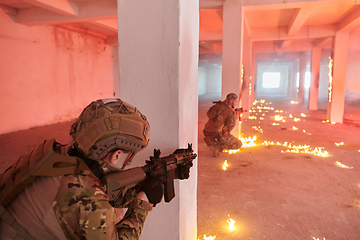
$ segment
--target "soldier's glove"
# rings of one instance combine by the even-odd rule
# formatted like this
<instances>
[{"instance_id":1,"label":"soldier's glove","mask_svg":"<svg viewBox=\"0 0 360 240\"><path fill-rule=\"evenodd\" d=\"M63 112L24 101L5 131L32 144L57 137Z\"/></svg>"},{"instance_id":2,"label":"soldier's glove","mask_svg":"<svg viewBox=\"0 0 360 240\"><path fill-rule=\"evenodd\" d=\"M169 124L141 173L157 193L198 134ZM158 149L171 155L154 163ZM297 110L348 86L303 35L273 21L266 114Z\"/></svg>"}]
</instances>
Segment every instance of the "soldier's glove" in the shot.
<instances>
[{"instance_id":1,"label":"soldier's glove","mask_svg":"<svg viewBox=\"0 0 360 240\"><path fill-rule=\"evenodd\" d=\"M155 207L157 203L161 202L164 192L164 188L162 182L157 178L151 178L146 180L145 181L142 185L140 190L145 192L146 195L150 203L154 204Z\"/></svg>"},{"instance_id":2,"label":"soldier's glove","mask_svg":"<svg viewBox=\"0 0 360 240\"><path fill-rule=\"evenodd\" d=\"M194 163L190 162L184 165L179 165L177 166L175 174L176 174L176 178L179 179L188 179L190 175L189 176L190 172L190 168L194 165L192 164Z\"/></svg>"}]
</instances>

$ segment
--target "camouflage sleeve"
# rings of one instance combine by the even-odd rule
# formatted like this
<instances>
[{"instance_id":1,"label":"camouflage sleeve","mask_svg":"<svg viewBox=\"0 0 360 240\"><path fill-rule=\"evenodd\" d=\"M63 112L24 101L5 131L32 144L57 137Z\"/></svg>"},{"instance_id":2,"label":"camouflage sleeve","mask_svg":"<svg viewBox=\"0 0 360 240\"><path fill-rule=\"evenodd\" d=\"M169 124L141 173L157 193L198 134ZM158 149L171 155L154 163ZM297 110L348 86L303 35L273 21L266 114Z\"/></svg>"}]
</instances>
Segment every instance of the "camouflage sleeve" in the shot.
<instances>
[{"instance_id":1,"label":"camouflage sleeve","mask_svg":"<svg viewBox=\"0 0 360 240\"><path fill-rule=\"evenodd\" d=\"M152 204L149 203L145 201L143 201L139 199L134 199L130 204L125 216L123 220L121 220L116 226L117 231L118 229L118 235L119 239L124 240L136 240L140 239L140 235L143 229L144 223L148 214L152 209Z\"/></svg>"},{"instance_id":2,"label":"camouflage sleeve","mask_svg":"<svg viewBox=\"0 0 360 240\"><path fill-rule=\"evenodd\" d=\"M228 132L229 134L232 131L235 126L236 123L235 114L234 110L229 108L227 112L227 116L225 121L225 125L223 130Z\"/></svg>"},{"instance_id":3,"label":"camouflage sleeve","mask_svg":"<svg viewBox=\"0 0 360 240\"><path fill-rule=\"evenodd\" d=\"M139 239L146 218L148 213L152 208L150 203L134 199L134 191L127 191L125 198L121 203L122 207L127 207L128 210L124 218L116 225L117 215L114 209L109 203L108 198L99 182L97 178L91 176L69 175L63 178L57 193L53 207L55 214L62 229L67 239L85 239L89 240L116 239Z\"/></svg>"}]
</instances>

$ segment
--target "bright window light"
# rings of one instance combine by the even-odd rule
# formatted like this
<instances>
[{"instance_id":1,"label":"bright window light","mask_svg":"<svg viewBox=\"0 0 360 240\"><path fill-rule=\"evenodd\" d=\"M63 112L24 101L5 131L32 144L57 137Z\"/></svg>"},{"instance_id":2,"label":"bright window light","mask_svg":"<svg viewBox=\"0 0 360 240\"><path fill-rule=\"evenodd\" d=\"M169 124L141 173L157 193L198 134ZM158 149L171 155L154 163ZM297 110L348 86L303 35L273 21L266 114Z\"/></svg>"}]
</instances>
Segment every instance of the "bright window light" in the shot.
<instances>
[{"instance_id":1,"label":"bright window light","mask_svg":"<svg viewBox=\"0 0 360 240\"><path fill-rule=\"evenodd\" d=\"M305 88L309 88L310 87L311 77L311 73L310 72L306 72L305 75Z\"/></svg>"},{"instance_id":2,"label":"bright window light","mask_svg":"<svg viewBox=\"0 0 360 240\"><path fill-rule=\"evenodd\" d=\"M309 88L310 87L311 79L311 72L305 72L305 84L304 82L305 88ZM300 75L298 71L297 76L297 87L299 87L299 81Z\"/></svg>"},{"instance_id":3,"label":"bright window light","mask_svg":"<svg viewBox=\"0 0 360 240\"><path fill-rule=\"evenodd\" d=\"M264 72L263 74L263 78L262 87L267 88L279 88L280 84L280 72Z\"/></svg>"}]
</instances>

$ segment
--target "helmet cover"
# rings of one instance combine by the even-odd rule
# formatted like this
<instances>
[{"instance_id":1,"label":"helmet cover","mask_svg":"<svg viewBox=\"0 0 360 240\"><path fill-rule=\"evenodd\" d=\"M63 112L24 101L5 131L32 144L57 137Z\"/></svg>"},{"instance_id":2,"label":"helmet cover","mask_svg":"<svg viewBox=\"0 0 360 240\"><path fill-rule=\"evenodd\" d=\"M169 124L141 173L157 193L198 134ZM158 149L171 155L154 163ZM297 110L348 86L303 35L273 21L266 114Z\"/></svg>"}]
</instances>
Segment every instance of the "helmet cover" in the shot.
<instances>
[{"instance_id":1,"label":"helmet cover","mask_svg":"<svg viewBox=\"0 0 360 240\"><path fill-rule=\"evenodd\" d=\"M230 93L226 96L226 100L236 99L239 97L234 93Z\"/></svg>"},{"instance_id":2,"label":"helmet cover","mask_svg":"<svg viewBox=\"0 0 360 240\"><path fill-rule=\"evenodd\" d=\"M107 99L100 99L89 104L82 112L71 127L70 134L73 138L75 147L80 150L83 154L89 158L100 162L109 153L119 149L129 151L133 153L128 162L130 163L135 154L143 149L148 145L150 132L150 126L145 116L133 106L117 98L111 98Z\"/></svg>"}]
</instances>

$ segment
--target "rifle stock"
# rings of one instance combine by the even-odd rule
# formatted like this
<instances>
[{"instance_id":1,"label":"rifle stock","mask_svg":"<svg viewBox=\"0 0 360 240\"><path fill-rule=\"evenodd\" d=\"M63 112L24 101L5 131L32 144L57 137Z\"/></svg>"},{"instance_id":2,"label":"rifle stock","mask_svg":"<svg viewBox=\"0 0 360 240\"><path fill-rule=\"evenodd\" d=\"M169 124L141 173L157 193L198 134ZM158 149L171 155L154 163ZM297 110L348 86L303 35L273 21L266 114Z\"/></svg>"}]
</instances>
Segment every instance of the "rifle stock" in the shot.
<instances>
[{"instance_id":1,"label":"rifle stock","mask_svg":"<svg viewBox=\"0 0 360 240\"><path fill-rule=\"evenodd\" d=\"M188 172L190 167L192 166L192 162L197 156L192 149L192 145L188 144L188 149L178 149L174 151L174 153L164 157L160 157L161 152L157 149L154 149L154 156L150 156L150 160L147 160L145 165L141 167L137 167L122 171L114 172L104 175L101 179L102 183L106 185L107 192L110 202L115 202L116 200L123 191L136 186L147 178L158 178L164 183L164 194L165 202L170 202L175 197L174 184L174 179L187 179L189 176Z\"/></svg>"}]
</instances>

